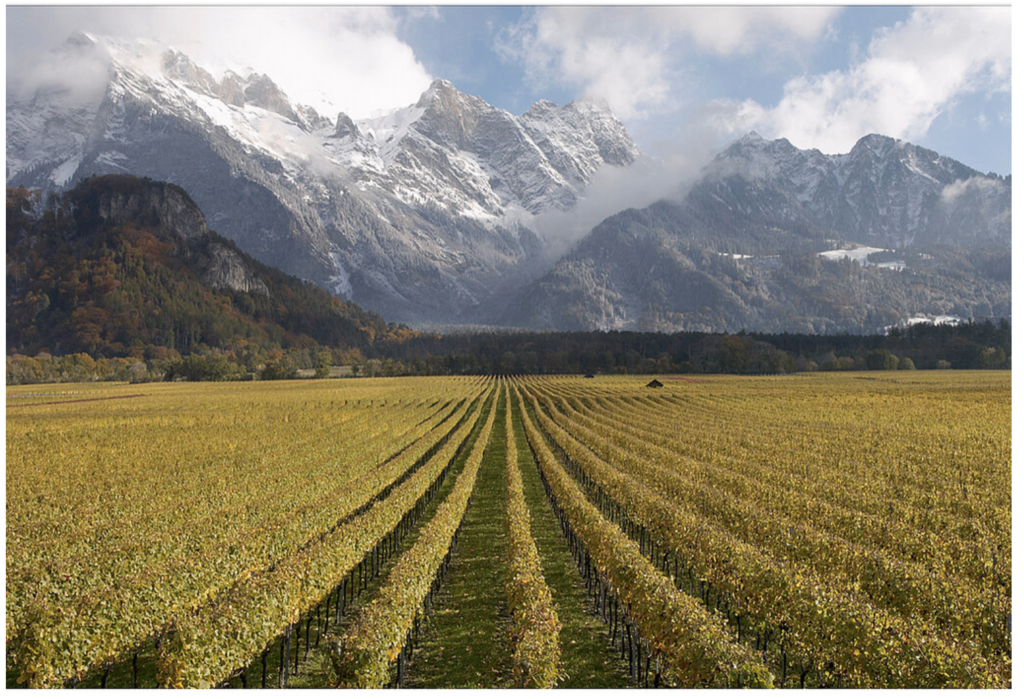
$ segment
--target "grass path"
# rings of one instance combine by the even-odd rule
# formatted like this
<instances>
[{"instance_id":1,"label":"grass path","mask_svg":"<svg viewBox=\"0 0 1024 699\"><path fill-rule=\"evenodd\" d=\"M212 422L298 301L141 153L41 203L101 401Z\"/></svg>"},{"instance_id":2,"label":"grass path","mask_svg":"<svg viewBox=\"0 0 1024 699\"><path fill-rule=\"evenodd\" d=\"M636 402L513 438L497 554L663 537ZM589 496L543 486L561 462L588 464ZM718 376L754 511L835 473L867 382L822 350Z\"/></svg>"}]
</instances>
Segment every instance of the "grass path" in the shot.
<instances>
[{"instance_id":1,"label":"grass path","mask_svg":"<svg viewBox=\"0 0 1024 699\"><path fill-rule=\"evenodd\" d=\"M511 686L511 645L509 639L510 621L504 596L507 544L505 530L506 484L504 474L505 447L504 400L500 398L495 423L450 571L408 668L406 687L463 688L491 688ZM579 688L631 686L625 664L621 662L590 602L543 491L520 421L514 416L513 421L526 500L531 512L531 527L541 557L545 578L554 596L563 628L560 636L564 678L558 686Z\"/></svg>"},{"instance_id":2,"label":"grass path","mask_svg":"<svg viewBox=\"0 0 1024 699\"><path fill-rule=\"evenodd\" d=\"M531 528L541 558L545 580L550 588L558 608L557 613L563 626L560 636L564 678L558 686L564 688L609 688L632 687L627 666L613 646L603 624L595 611L577 570L574 566L571 553L548 502L519 417L518 406L513 398L515 412L513 421L526 501L531 513Z\"/></svg>"},{"instance_id":3,"label":"grass path","mask_svg":"<svg viewBox=\"0 0 1024 699\"><path fill-rule=\"evenodd\" d=\"M403 539L396 554L385 563L380 574L369 583L365 591L347 608L341 623L332 627L321 646L310 653L309 658L300 662L298 674L289 676L289 688L321 688L333 686L334 675L331 658L331 649L336 639L340 638L357 617L362 607L369 603L388 576L394 566L404 553L415 544L421 528L432 518L437 509L451 492L477 439L479 439L489 410L489 400L497 399L497 392L486 394L482 409L466 443L459 452L453 466L434 497L423 511L415 531ZM275 683L267 686L276 687L276 674ZM460 547L464 533L460 537ZM232 686L238 686L237 680Z\"/></svg>"},{"instance_id":4,"label":"grass path","mask_svg":"<svg viewBox=\"0 0 1024 699\"><path fill-rule=\"evenodd\" d=\"M510 626L504 591L507 569L504 395L493 395L499 401L495 422L448 575L434 603L433 613L423 628L406 673L406 687L454 688L489 688L510 687L512 682ZM513 422L526 501L531 513L531 527L541 559L545 579L552 592L563 628L560 637L563 671L560 688L632 687L625 664L620 660L592 606L546 498L513 400ZM415 534L402 542L399 554L386 563L383 572L347 611L343 623L332 628L306 658L304 630L299 673L289 675L289 687L327 687L333 678L329 653L333 640L354 620L359 608L371 599L398 557L416 540ZM456 464L420 521L425 523L450 490L469 453L468 445L458 456ZM268 659L268 686L277 687L276 670L280 644L275 644ZM141 686L152 686L152 658L140 658ZM129 668L120 667L111 675L112 686L130 685ZM258 687L261 679L258 661L248 668L248 687ZM478 437L487 406L472 433L470 444ZM240 680L236 677L230 685L238 688Z\"/></svg>"},{"instance_id":5,"label":"grass path","mask_svg":"<svg viewBox=\"0 0 1024 699\"><path fill-rule=\"evenodd\" d=\"M425 627L407 670L406 687L456 688L507 687L511 679L511 647L508 637L509 621L504 598L507 545L505 529L504 430L504 399L501 395L490 440L484 455L475 488L446 580L434 602L433 613Z\"/></svg>"}]
</instances>

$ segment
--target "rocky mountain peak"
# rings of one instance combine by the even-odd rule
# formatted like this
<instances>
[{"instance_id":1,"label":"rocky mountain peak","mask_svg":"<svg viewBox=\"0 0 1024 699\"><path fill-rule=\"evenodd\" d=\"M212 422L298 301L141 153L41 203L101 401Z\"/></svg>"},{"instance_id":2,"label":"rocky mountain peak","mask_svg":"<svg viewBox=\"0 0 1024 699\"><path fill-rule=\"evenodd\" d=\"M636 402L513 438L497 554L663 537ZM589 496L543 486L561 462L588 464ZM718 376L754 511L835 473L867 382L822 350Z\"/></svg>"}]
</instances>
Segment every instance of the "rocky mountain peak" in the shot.
<instances>
[{"instance_id":1,"label":"rocky mountain peak","mask_svg":"<svg viewBox=\"0 0 1024 699\"><path fill-rule=\"evenodd\" d=\"M759 208L767 205L766 193L772 193L776 203L764 210L777 220L806 220L818 227L837 231L838 237L853 242L891 248L937 243L967 247L1009 243L1009 185L998 178L988 177L938 153L895 138L877 134L865 135L845 154L823 155L818 149L800 150L784 139L768 141L750 133L727 148L706 171L705 179L697 191L711 198L734 197L744 209L757 200ZM985 190L985 206L968 206L969 198L960 198L963 193ZM739 175L748 185L725 182L730 175Z\"/></svg>"},{"instance_id":2,"label":"rocky mountain peak","mask_svg":"<svg viewBox=\"0 0 1024 699\"><path fill-rule=\"evenodd\" d=\"M755 131L751 131L734 142L717 156L717 160L727 160L733 158L751 157L755 154L792 154L800 151L786 138L781 138L769 140L764 138Z\"/></svg>"},{"instance_id":3,"label":"rocky mountain peak","mask_svg":"<svg viewBox=\"0 0 1024 699\"><path fill-rule=\"evenodd\" d=\"M420 97L415 106L430 112L448 112L459 111L465 108L474 98L461 92L449 81L442 79L436 79Z\"/></svg>"},{"instance_id":4,"label":"rocky mountain peak","mask_svg":"<svg viewBox=\"0 0 1024 699\"><path fill-rule=\"evenodd\" d=\"M64 43L65 46L72 47L90 47L96 45L97 42L94 36L82 30L77 29L72 31L72 32Z\"/></svg>"},{"instance_id":5,"label":"rocky mountain peak","mask_svg":"<svg viewBox=\"0 0 1024 699\"><path fill-rule=\"evenodd\" d=\"M587 183L601 165L627 166L633 163L639 155L639 150L620 121L606 108L587 100L577 100L562 107L545 100L536 103L518 119L530 137L545 154L555 169L570 183Z\"/></svg>"},{"instance_id":6,"label":"rocky mountain peak","mask_svg":"<svg viewBox=\"0 0 1024 699\"><path fill-rule=\"evenodd\" d=\"M860 138L854 146L851 152L856 150L867 149L877 152L891 149L898 146L902 147L908 145L904 141L891 137L879 134L869 134Z\"/></svg>"},{"instance_id":7,"label":"rocky mountain peak","mask_svg":"<svg viewBox=\"0 0 1024 699\"><path fill-rule=\"evenodd\" d=\"M525 118L541 120L557 112L561 108L552 101L542 99L534 103L522 116Z\"/></svg>"},{"instance_id":8,"label":"rocky mountain peak","mask_svg":"<svg viewBox=\"0 0 1024 699\"><path fill-rule=\"evenodd\" d=\"M455 94L461 94L459 90L455 87L453 83L446 79L438 78L433 80L427 90L421 96L421 100L425 97L431 97L436 95Z\"/></svg>"},{"instance_id":9,"label":"rocky mountain peak","mask_svg":"<svg viewBox=\"0 0 1024 699\"><path fill-rule=\"evenodd\" d=\"M872 162L878 164L894 158L899 160L906 151L909 144L890 137L875 134L871 134L860 138L847 155L850 160L855 161Z\"/></svg>"},{"instance_id":10,"label":"rocky mountain peak","mask_svg":"<svg viewBox=\"0 0 1024 699\"><path fill-rule=\"evenodd\" d=\"M240 108L245 106L245 83L241 77L232 71L227 71L224 75L219 85L217 96L226 104Z\"/></svg>"},{"instance_id":11,"label":"rocky mountain peak","mask_svg":"<svg viewBox=\"0 0 1024 699\"><path fill-rule=\"evenodd\" d=\"M162 66L165 74L170 78L178 80L198 92L212 96L219 96L221 88L214 77L206 70L198 66L184 53L170 49L163 53Z\"/></svg>"},{"instance_id":12,"label":"rocky mountain peak","mask_svg":"<svg viewBox=\"0 0 1024 699\"><path fill-rule=\"evenodd\" d=\"M278 114L294 121L300 121L287 96L267 74L255 74L248 80L244 90L244 95L246 102Z\"/></svg>"},{"instance_id":13,"label":"rocky mountain peak","mask_svg":"<svg viewBox=\"0 0 1024 699\"><path fill-rule=\"evenodd\" d=\"M434 81L414 106L425 111L418 121L416 129L433 140L443 143L460 150L472 150L472 142L479 123L482 117L495 109L479 98L460 92L450 81L438 79Z\"/></svg>"},{"instance_id":14,"label":"rocky mountain peak","mask_svg":"<svg viewBox=\"0 0 1024 699\"><path fill-rule=\"evenodd\" d=\"M338 114L333 135L334 138L357 138L361 135L357 126L349 116L342 112Z\"/></svg>"}]
</instances>

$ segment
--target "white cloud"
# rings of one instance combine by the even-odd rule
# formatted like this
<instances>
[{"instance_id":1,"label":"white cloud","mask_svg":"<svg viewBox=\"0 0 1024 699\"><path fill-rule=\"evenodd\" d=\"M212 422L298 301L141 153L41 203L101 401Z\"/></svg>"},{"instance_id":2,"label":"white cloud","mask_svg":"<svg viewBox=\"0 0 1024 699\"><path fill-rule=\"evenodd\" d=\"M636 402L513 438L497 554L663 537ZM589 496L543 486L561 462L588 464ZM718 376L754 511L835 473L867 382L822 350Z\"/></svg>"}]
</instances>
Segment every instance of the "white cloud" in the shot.
<instances>
[{"instance_id":1,"label":"white cloud","mask_svg":"<svg viewBox=\"0 0 1024 699\"><path fill-rule=\"evenodd\" d=\"M109 78L109 60L104 53L75 51L73 60L64 51L54 51L38 57L34 60L18 67L13 78L10 72L12 63L8 62L9 71L7 83L8 94L14 92L24 98L29 97L36 89L54 90L53 99L61 99L66 106L79 106L85 104L98 104L102 101Z\"/></svg>"},{"instance_id":2,"label":"white cloud","mask_svg":"<svg viewBox=\"0 0 1024 699\"><path fill-rule=\"evenodd\" d=\"M840 8L818 7L549 7L538 9L530 18L506 31L497 48L506 58L523 63L532 82L542 89L549 80L576 87L591 97L602 97L622 120L646 116L647 111L672 109L672 90L680 83L678 58L690 49L724 56L746 54L758 51L789 52L821 37Z\"/></svg>"},{"instance_id":3,"label":"white cloud","mask_svg":"<svg viewBox=\"0 0 1024 699\"><path fill-rule=\"evenodd\" d=\"M747 54L766 49L783 52L792 50L798 42L812 42L821 37L841 8L833 7L751 7L724 6L693 8L658 8L653 11L653 20L667 31L690 36L700 48L722 55Z\"/></svg>"},{"instance_id":4,"label":"white cloud","mask_svg":"<svg viewBox=\"0 0 1024 699\"><path fill-rule=\"evenodd\" d=\"M152 38L183 51L217 76L227 67L248 68L270 75L294 101L310 105L331 119L341 110L358 119L414 102L432 79L410 47L396 37L397 20L388 7L178 7L40 7L8 9L8 85L24 66L38 60L40 51L60 43L75 29L116 36Z\"/></svg>"},{"instance_id":5,"label":"white cloud","mask_svg":"<svg viewBox=\"0 0 1024 699\"><path fill-rule=\"evenodd\" d=\"M871 132L912 140L922 138L936 118L963 94L980 91L997 92L1010 90L1010 9L1006 7L936 7L916 9L907 20L877 33L862 59L847 70L794 78L785 84L783 97L775 107L765 107L752 101L721 103L717 106L724 125L738 132L755 129L770 137L785 137L799 147L814 147L826 152L847 152L859 138Z\"/></svg>"},{"instance_id":6,"label":"white cloud","mask_svg":"<svg viewBox=\"0 0 1024 699\"><path fill-rule=\"evenodd\" d=\"M996 194L1000 192L1005 186L999 181L980 176L975 176L970 178L957 181L943 188L941 195L944 202L949 204L958 199L970 191L980 194L982 196Z\"/></svg>"},{"instance_id":7,"label":"white cloud","mask_svg":"<svg viewBox=\"0 0 1024 699\"><path fill-rule=\"evenodd\" d=\"M441 20L440 9L436 6L415 5L404 8L405 15L405 19L413 21L422 20Z\"/></svg>"},{"instance_id":8,"label":"white cloud","mask_svg":"<svg viewBox=\"0 0 1024 699\"><path fill-rule=\"evenodd\" d=\"M553 261L565 253L594 227L606 218L627 208L643 208L663 199L682 199L701 173L703 166L712 159L718 149L714 133L708 131L708 124L698 124L655 144L651 151L657 154L656 158L643 156L629 167L603 166L594 174L573 209L567 212L551 211L537 216L534 222L535 228L547 245L546 255Z\"/></svg>"}]
</instances>

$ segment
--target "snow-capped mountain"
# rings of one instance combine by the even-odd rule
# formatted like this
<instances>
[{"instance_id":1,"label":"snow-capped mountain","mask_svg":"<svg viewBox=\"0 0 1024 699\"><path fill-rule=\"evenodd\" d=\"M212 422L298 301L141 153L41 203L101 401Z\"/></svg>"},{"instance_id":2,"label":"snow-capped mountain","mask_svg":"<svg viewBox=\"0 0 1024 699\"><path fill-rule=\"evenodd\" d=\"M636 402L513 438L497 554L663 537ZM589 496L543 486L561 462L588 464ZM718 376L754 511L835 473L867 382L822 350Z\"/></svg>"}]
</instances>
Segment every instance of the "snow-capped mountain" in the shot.
<instances>
[{"instance_id":1,"label":"snow-capped mountain","mask_svg":"<svg viewBox=\"0 0 1024 699\"><path fill-rule=\"evenodd\" d=\"M535 215L571 209L595 174L603 167L628 167L640 153L622 124L603 106L578 101L562 107L542 101L519 117L458 91L451 83L436 80L415 104L378 118L354 121L343 113L329 119L307 106L294 104L268 75L230 72L216 78L179 51L147 41L114 39L77 32L56 53L54 60L69 66L99 66L94 86L53 80L26 94L7 89L7 184L62 189L89 175L124 172L177 183L192 195L216 231L232 239L258 259L316 282L396 321L456 322L530 274L545 245L532 227Z\"/></svg>"},{"instance_id":2,"label":"snow-capped mountain","mask_svg":"<svg viewBox=\"0 0 1024 699\"><path fill-rule=\"evenodd\" d=\"M980 245L1008 246L1010 241L1010 181L993 175L985 175L945 156L900 140L875 134L862 137L847 154L826 155L817 150L799 150L786 139L768 141L753 132L734 143L711 163L702 182L691 198L698 207L717 197L732 199L737 206L748 207L756 202L764 215L780 220L802 220L818 228L834 230L841 240L898 248L939 243L968 248ZM765 191L774 191L775 210L766 202Z\"/></svg>"},{"instance_id":3,"label":"snow-capped mountain","mask_svg":"<svg viewBox=\"0 0 1024 699\"><path fill-rule=\"evenodd\" d=\"M7 85L7 184L65 190L89 174L128 173L181 185L199 205L211 227L263 262L311 280L394 321L437 324L474 323L560 328L746 329L872 332L918 314L969 317L1009 315L1010 179L980 173L931 151L886 136L865 136L848 154L828 155L750 134L721 152L682 199L622 212L605 220L552 268L539 223L546 214L573 210L605 168L631 169L642 157L623 125L603 105L582 101L560 106L542 100L518 117L436 80L415 103L376 118L355 120L344 114L326 116L293 101L266 75L240 70L215 77L179 51L147 41L122 40L77 33L55 52L51 67L29 92Z\"/></svg>"},{"instance_id":4,"label":"snow-capped mountain","mask_svg":"<svg viewBox=\"0 0 1024 699\"><path fill-rule=\"evenodd\" d=\"M1010 315L1011 179L979 173L958 162L896 139L875 135L863 137L848 154L825 155L815 150L799 150L785 140L768 141L752 133L731 145L711 163L681 201L663 201L641 210L628 210L604 220L545 276L529 287L502 320L506 324L565 329L637 329L718 331L877 332L920 315L984 318Z\"/></svg>"}]
</instances>

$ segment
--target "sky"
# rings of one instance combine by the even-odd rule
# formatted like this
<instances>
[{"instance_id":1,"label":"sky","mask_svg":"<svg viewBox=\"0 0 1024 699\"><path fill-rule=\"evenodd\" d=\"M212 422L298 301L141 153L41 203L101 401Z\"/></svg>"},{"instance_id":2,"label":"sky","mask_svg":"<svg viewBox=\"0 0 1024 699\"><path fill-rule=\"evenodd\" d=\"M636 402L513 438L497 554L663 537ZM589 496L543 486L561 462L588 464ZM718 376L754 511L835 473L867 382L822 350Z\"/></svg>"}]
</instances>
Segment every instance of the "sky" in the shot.
<instances>
[{"instance_id":1,"label":"sky","mask_svg":"<svg viewBox=\"0 0 1024 699\"><path fill-rule=\"evenodd\" d=\"M180 49L216 75L227 69L251 68L269 74L292 98L332 117L342 110L357 120L413 103L435 77L448 79L458 88L518 115L540 98L563 104L578 98L603 101L625 124L643 151L652 154L692 155L695 144L716 148L752 130L767 138L787 137L795 146L831 153L847 153L860 137L873 132L900 138L950 156L982 172L1011 173L1010 6L845 7L839 6L456 6L282 7L108 6L99 8L78 5L55 7L6 7L8 91L37 74L46 54L77 29L116 36L152 38Z\"/></svg>"}]
</instances>

